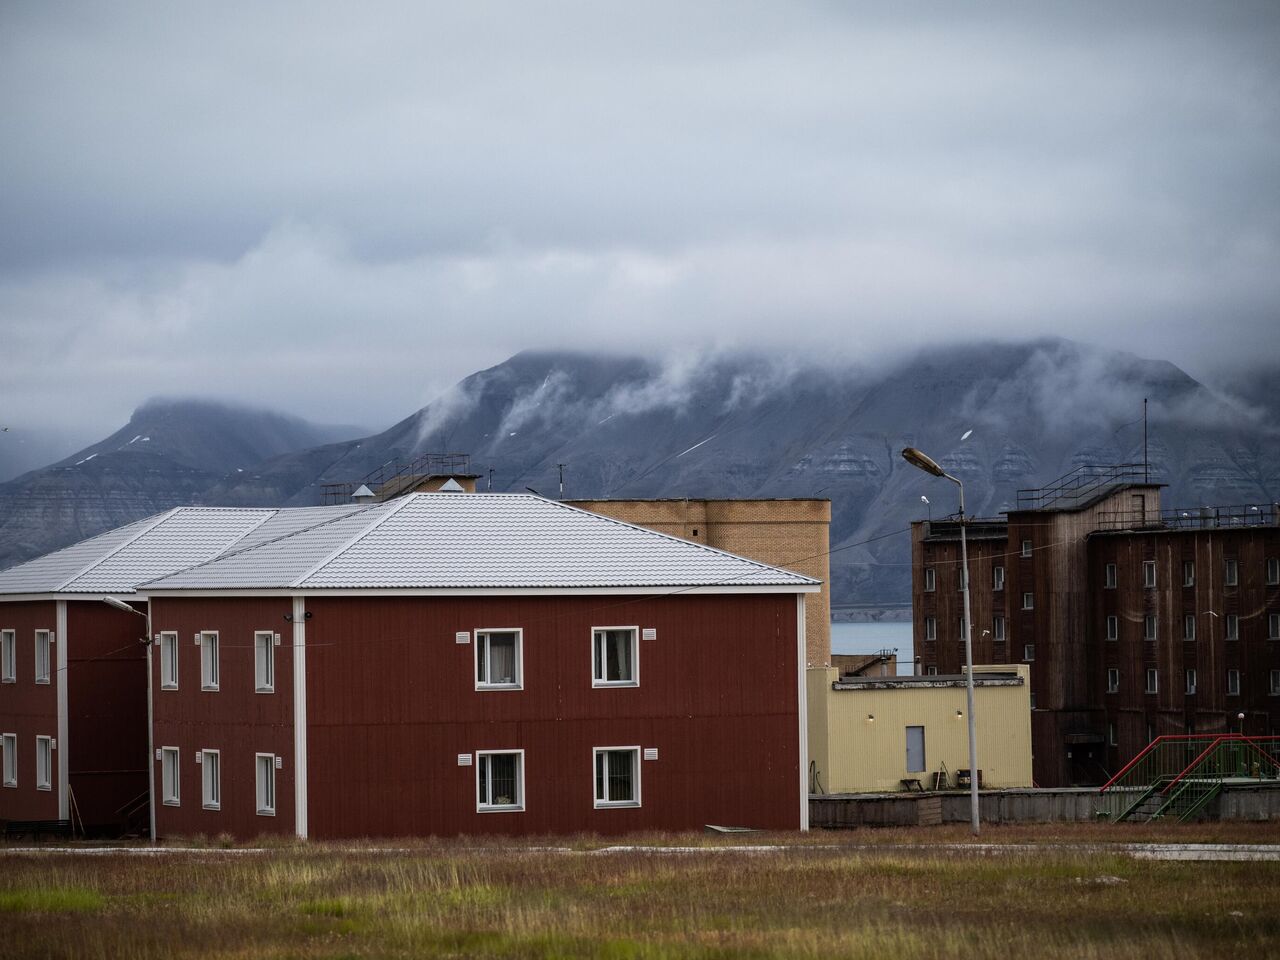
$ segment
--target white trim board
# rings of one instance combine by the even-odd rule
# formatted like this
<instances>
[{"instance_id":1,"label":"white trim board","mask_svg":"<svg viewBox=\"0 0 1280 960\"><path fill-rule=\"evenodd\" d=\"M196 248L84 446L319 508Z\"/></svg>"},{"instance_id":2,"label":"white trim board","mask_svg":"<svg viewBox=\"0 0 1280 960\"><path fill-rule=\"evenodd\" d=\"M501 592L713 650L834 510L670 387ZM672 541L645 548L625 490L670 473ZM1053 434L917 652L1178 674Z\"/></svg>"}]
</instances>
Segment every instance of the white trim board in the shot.
<instances>
[{"instance_id":1,"label":"white trim board","mask_svg":"<svg viewBox=\"0 0 1280 960\"><path fill-rule=\"evenodd\" d=\"M814 584L727 585L683 586L679 585L575 587L391 588L321 588L293 589L287 587L208 589L141 589L137 594L144 598L277 597L417 596L570 596L647 595L657 597L692 595L819 593L822 585Z\"/></svg>"}]
</instances>

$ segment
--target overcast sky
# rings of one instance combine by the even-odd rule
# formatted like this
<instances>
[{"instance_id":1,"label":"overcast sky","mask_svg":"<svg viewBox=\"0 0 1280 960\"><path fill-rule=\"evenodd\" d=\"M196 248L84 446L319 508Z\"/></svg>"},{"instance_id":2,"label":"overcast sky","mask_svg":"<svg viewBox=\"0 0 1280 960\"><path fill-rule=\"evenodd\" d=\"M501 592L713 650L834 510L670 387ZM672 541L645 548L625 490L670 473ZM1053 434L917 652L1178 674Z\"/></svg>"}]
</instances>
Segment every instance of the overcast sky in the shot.
<instances>
[{"instance_id":1,"label":"overcast sky","mask_svg":"<svg viewBox=\"0 0 1280 960\"><path fill-rule=\"evenodd\" d=\"M654 2L62 3L4 1L0 14L0 422L104 436L151 394L192 394L240 399L327 421L388 426L463 376L528 347L585 347L667 353L726 346L778 348L871 361L911 346L982 336L1062 335L1172 360L1201 376L1280 355L1280 2L1120 3Z\"/></svg>"}]
</instances>

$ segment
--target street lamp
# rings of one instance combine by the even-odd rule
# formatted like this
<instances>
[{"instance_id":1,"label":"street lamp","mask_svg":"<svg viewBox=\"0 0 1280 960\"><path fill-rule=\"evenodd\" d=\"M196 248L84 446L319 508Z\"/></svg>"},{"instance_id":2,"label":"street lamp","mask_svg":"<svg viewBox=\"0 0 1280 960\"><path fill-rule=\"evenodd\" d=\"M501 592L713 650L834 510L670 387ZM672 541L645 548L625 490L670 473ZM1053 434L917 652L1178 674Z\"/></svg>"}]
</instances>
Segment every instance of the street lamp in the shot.
<instances>
[{"instance_id":1,"label":"street lamp","mask_svg":"<svg viewBox=\"0 0 1280 960\"><path fill-rule=\"evenodd\" d=\"M978 787L979 768L977 763L972 644L972 630L963 484L959 479L948 474L929 456L914 448L909 447L902 450L902 456L909 463L919 469L934 476L947 479L957 484L959 491L960 538L962 559L962 583L966 669L967 721L968 730L970 786L971 830L976 837L980 831Z\"/></svg>"}]
</instances>

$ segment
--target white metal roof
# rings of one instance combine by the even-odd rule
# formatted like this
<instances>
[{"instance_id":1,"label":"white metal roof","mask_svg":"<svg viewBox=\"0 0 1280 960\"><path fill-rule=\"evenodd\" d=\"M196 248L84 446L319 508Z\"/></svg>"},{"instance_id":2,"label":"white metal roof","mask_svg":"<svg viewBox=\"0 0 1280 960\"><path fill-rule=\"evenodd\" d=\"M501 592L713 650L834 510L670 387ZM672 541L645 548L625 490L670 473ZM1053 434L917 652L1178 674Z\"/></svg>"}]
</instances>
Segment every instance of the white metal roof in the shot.
<instances>
[{"instance_id":1,"label":"white metal roof","mask_svg":"<svg viewBox=\"0 0 1280 960\"><path fill-rule=\"evenodd\" d=\"M0 572L0 595L23 595L97 593L128 594L139 584L209 560L231 549L256 545L361 509L353 504L334 507L300 508L234 508L180 507L108 532Z\"/></svg>"},{"instance_id":2,"label":"white metal roof","mask_svg":"<svg viewBox=\"0 0 1280 960\"><path fill-rule=\"evenodd\" d=\"M279 590L430 590L703 587L817 587L817 580L533 495L417 493L359 510L260 545L228 551L226 555L145 584L141 592Z\"/></svg>"}]
</instances>

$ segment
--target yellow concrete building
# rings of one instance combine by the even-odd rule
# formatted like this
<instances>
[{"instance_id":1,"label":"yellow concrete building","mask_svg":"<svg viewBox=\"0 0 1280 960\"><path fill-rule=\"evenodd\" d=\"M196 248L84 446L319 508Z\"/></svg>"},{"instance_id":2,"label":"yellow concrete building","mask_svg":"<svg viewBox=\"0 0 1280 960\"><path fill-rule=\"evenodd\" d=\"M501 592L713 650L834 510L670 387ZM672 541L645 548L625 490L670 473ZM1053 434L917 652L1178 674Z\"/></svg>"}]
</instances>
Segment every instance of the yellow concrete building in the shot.
<instances>
[{"instance_id":1,"label":"yellow concrete building","mask_svg":"<svg viewBox=\"0 0 1280 960\"><path fill-rule=\"evenodd\" d=\"M957 772L969 768L964 676L841 677L835 668L813 668L808 671L810 793L899 792L918 781L923 789L957 786ZM1031 720L1029 667L1023 664L974 667L978 765L983 788L1032 786ZM945 769L945 781L935 779Z\"/></svg>"}]
</instances>

